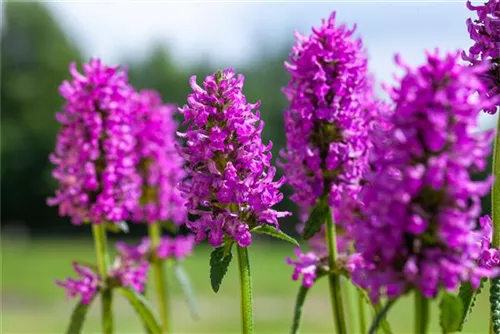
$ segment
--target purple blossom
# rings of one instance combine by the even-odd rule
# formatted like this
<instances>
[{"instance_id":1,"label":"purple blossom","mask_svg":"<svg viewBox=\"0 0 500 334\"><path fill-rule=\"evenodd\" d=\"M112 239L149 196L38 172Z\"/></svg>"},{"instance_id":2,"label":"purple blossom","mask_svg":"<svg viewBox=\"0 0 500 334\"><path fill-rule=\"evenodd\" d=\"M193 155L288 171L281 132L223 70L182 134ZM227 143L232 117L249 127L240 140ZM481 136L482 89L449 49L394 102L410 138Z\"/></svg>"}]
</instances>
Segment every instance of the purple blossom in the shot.
<instances>
[{"instance_id":1,"label":"purple blossom","mask_svg":"<svg viewBox=\"0 0 500 334\"><path fill-rule=\"evenodd\" d=\"M279 190L285 179L274 182L275 168L270 165L272 144L266 146L262 142L261 135L264 124L259 118L260 114L254 111L260 103L248 104L242 91L244 79L242 75L236 76L231 68L207 77L203 83L203 88L197 85L195 76L191 77L190 83L194 92L187 97L188 104L178 110L185 118L184 125L188 125L186 132L178 134L186 141L185 147L180 148L181 154L186 160L189 179L182 183L181 191L186 199L189 212L200 217L186 223L195 234L196 240L200 241L208 236L209 241L214 247L221 246L224 235L231 236L240 246L245 247L251 243L251 228L266 223L278 227L278 219L290 213L276 211L271 208L282 200L283 196Z\"/></svg>"},{"instance_id":2,"label":"purple blossom","mask_svg":"<svg viewBox=\"0 0 500 334\"><path fill-rule=\"evenodd\" d=\"M483 170L486 166L493 132L477 133L477 118L480 111L492 103L481 94L486 90L478 76L482 68L460 66L458 53L441 56L436 52L427 54L427 63L415 69L403 64L398 56L395 61L407 72L397 86L389 91L396 109L389 120L393 127L383 140L373 159L378 167L366 176L370 186L364 189L361 197L363 202L361 217L354 226L353 234L357 251L362 255L365 263L353 272L353 280L363 288L368 289L372 299L377 300L383 293L391 299L416 286L427 298L434 298L441 287L451 292L463 281L469 281L476 287L481 278L491 275L491 271L478 266L484 232L476 229L478 217L481 211L480 198L488 193L492 181L471 181L470 170Z\"/></svg>"},{"instance_id":3,"label":"purple blossom","mask_svg":"<svg viewBox=\"0 0 500 334\"><path fill-rule=\"evenodd\" d=\"M160 96L157 92L144 90L135 95L135 109L137 116L135 128L137 141L138 168L141 175L142 189L140 203L134 212L133 221L152 223L170 220L178 225L183 224L186 218L185 202L177 188L177 184L184 178L186 174L183 169L183 161L175 148L176 142L175 133L177 125L172 117L175 110L175 105L163 104Z\"/></svg>"},{"instance_id":4,"label":"purple blossom","mask_svg":"<svg viewBox=\"0 0 500 334\"><path fill-rule=\"evenodd\" d=\"M481 253L478 260L479 266L488 269L496 268L496 269L500 268L500 251L497 249L491 248L491 243L493 231L491 216L485 216L480 218L479 221L482 233L481 244Z\"/></svg>"},{"instance_id":5,"label":"purple blossom","mask_svg":"<svg viewBox=\"0 0 500 334\"><path fill-rule=\"evenodd\" d=\"M194 235L187 235L185 236L179 235L174 237L163 236L157 250L156 256L161 259L165 259L170 258L180 260L188 256L192 253L195 244ZM135 262L148 261L151 259L153 252L152 244L149 238L145 236L138 245L129 245L122 241L117 243L117 248L119 255L123 260L125 262Z\"/></svg>"},{"instance_id":6,"label":"purple blossom","mask_svg":"<svg viewBox=\"0 0 500 334\"><path fill-rule=\"evenodd\" d=\"M101 283L100 276L88 267L79 265L77 262L73 262L73 267L79 278L75 279L70 277L65 280L67 281L61 281L57 280L56 283L59 286L66 289L67 296L72 298L80 296L81 302L85 304L89 304L92 300L96 294Z\"/></svg>"},{"instance_id":7,"label":"purple blossom","mask_svg":"<svg viewBox=\"0 0 500 334\"><path fill-rule=\"evenodd\" d=\"M134 289L139 292L144 292L147 281L147 275L149 267L149 263L147 260L137 261L129 261L126 259L121 257L117 257L113 266L110 271L109 276L118 286L126 287L130 287Z\"/></svg>"},{"instance_id":8,"label":"purple blossom","mask_svg":"<svg viewBox=\"0 0 500 334\"><path fill-rule=\"evenodd\" d=\"M135 245L129 245L122 241L118 241L116 245L117 250L120 255L127 261L139 262L140 261L149 258L151 250L151 243L149 237L144 237L139 244Z\"/></svg>"},{"instance_id":9,"label":"purple blossom","mask_svg":"<svg viewBox=\"0 0 500 334\"><path fill-rule=\"evenodd\" d=\"M295 268L292 277L294 281L298 280L302 275L302 285L308 288L313 285L317 275L317 266L318 268L320 258L316 254L312 252L302 253L300 248L295 248L295 254L297 258L297 261L293 261L291 258L287 258L286 261L289 265L293 265Z\"/></svg>"},{"instance_id":10,"label":"purple blossom","mask_svg":"<svg viewBox=\"0 0 500 334\"><path fill-rule=\"evenodd\" d=\"M467 27L471 38L474 42L474 44L469 50L469 55L464 55L466 59L474 63L487 59L500 59L500 0L490 0L479 6L472 5L470 1L467 1L467 7L468 9L477 13L478 18L473 20L471 18L467 19Z\"/></svg>"},{"instance_id":11,"label":"purple blossom","mask_svg":"<svg viewBox=\"0 0 500 334\"><path fill-rule=\"evenodd\" d=\"M296 190L291 199L303 208L311 208L323 193L328 193L330 205L336 208L342 206L342 198L355 198L360 191L363 174L368 164L369 135L369 112L364 100L370 85L367 69L367 57L361 40L353 38L355 28L349 29L344 25L336 26L335 11L328 20L324 20L321 27L313 29L313 33L307 37L296 34L296 43L292 49L289 62L284 64L292 77L284 92L290 104L284 115L287 141L286 149L280 153L286 162L282 163L288 183Z\"/></svg>"},{"instance_id":12,"label":"purple blossom","mask_svg":"<svg viewBox=\"0 0 500 334\"><path fill-rule=\"evenodd\" d=\"M473 20L469 18L466 22L470 36L474 43L469 49L469 55L464 52L463 58L469 61L474 65L480 65L484 64L489 67L489 71L481 74L481 78L488 89L486 92L487 96L497 98L496 106L494 105L484 110L492 114L496 113L500 98L500 0L490 0L480 6L473 6L469 0L467 4L468 9L477 13L478 18Z\"/></svg>"},{"instance_id":13,"label":"purple blossom","mask_svg":"<svg viewBox=\"0 0 500 334\"><path fill-rule=\"evenodd\" d=\"M162 237L162 238L157 250L157 254L158 258L163 259L172 258L180 260L192 254L195 242L193 235L188 235L186 236L178 236L174 238L166 237Z\"/></svg>"},{"instance_id":14,"label":"purple blossom","mask_svg":"<svg viewBox=\"0 0 500 334\"><path fill-rule=\"evenodd\" d=\"M134 91L128 84L126 72L120 69L103 65L99 59L93 59L83 66L84 75L78 72L74 63L70 65L72 80L63 82L60 88L60 93L66 100L62 111L56 114L57 120L61 123L62 127L57 139L55 151L50 157L51 162L56 165L53 176L60 183L55 197L48 200L49 205L58 205L60 216L70 216L74 224L89 222L99 224L105 221L116 222L129 218L130 213L136 206L140 192L140 178L135 168L137 158L135 152L135 140L132 129L132 121L133 112L130 101Z\"/></svg>"}]
</instances>

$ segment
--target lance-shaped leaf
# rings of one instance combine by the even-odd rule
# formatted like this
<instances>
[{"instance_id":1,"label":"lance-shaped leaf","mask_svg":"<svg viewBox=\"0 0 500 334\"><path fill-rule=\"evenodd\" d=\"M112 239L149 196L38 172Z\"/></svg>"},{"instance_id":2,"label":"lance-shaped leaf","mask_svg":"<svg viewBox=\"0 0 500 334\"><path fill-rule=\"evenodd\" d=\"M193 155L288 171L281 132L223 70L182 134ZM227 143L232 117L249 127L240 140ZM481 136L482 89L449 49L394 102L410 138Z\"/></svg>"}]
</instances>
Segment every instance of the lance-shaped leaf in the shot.
<instances>
[{"instance_id":1,"label":"lance-shaped leaf","mask_svg":"<svg viewBox=\"0 0 500 334\"><path fill-rule=\"evenodd\" d=\"M83 325L87 314L91 304L95 298L95 295L94 298L87 304L85 304L80 301L74 308L71 316L69 325L66 332L68 334L78 334L82 332Z\"/></svg>"},{"instance_id":2,"label":"lance-shaped leaf","mask_svg":"<svg viewBox=\"0 0 500 334\"><path fill-rule=\"evenodd\" d=\"M293 320L291 333L294 334L298 333L300 325L302 314L303 305L304 305L307 294L309 292L310 288L301 285L298 292L294 311L294 316Z\"/></svg>"},{"instance_id":3,"label":"lance-shaped leaf","mask_svg":"<svg viewBox=\"0 0 500 334\"><path fill-rule=\"evenodd\" d=\"M134 290L129 288L119 287L118 290L124 295L135 310L137 314L140 318L146 328L153 334L161 334L162 329L148 302L144 297L144 296L138 293Z\"/></svg>"},{"instance_id":4,"label":"lance-shaped leaf","mask_svg":"<svg viewBox=\"0 0 500 334\"><path fill-rule=\"evenodd\" d=\"M468 281L462 284L459 290L458 297L462 302L463 308L463 312L460 318L460 325L458 331L462 331L463 327L467 320L470 313L471 313L476 301L477 296L481 293L486 279L482 279L480 285L475 291L472 286Z\"/></svg>"},{"instance_id":5,"label":"lance-shaped leaf","mask_svg":"<svg viewBox=\"0 0 500 334\"><path fill-rule=\"evenodd\" d=\"M317 201L315 206L312 210L304 226L303 236L306 240L312 237L321 230L321 226L326 222L327 216L330 212L327 199L323 197Z\"/></svg>"},{"instance_id":6,"label":"lance-shaped leaf","mask_svg":"<svg viewBox=\"0 0 500 334\"><path fill-rule=\"evenodd\" d=\"M443 334L459 331L461 323L461 319L464 312L464 306L461 299L459 297L449 293L445 293L442 297L439 305L440 311L440 324Z\"/></svg>"},{"instance_id":7,"label":"lance-shaped leaf","mask_svg":"<svg viewBox=\"0 0 500 334\"><path fill-rule=\"evenodd\" d=\"M279 231L273 226L268 224L264 224L256 227L251 230L251 232L259 233L261 234L265 234L273 237L279 239L286 241L296 246L299 246L299 243L293 238L285 233L281 231Z\"/></svg>"},{"instance_id":8,"label":"lance-shaped leaf","mask_svg":"<svg viewBox=\"0 0 500 334\"><path fill-rule=\"evenodd\" d=\"M359 287L355 285L354 286L357 291L365 302L371 307L374 315L380 314L383 308L380 302L376 304L373 304L364 290ZM380 319L379 328L379 332L380 330L385 334L391 334L393 333L390 325L386 317L384 315L384 317Z\"/></svg>"},{"instance_id":9,"label":"lance-shaped leaf","mask_svg":"<svg viewBox=\"0 0 500 334\"><path fill-rule=\"evenodd\" d=\"M298 333L302 316L303 305L304 305L307 295L310 289L301 285L298 292L294 311L294 316L292 326L291 333L294 334ZM315 281L316 283L319 279L327 274L327 272L321 271L317 271L317 278L316 276Z\"/></svg>"},{"instance_id":10,"label":"lance-shaped leaf","mask_svg":"<svg viewBox=\"0 0 500 334\"><path fill-rule=\"evenodd\" d=\"M176 263L174 266L174 272L179 284L188 304L191 316L195 319L199 319L199 314L198 310L196 297L190 280L188 275L180 263Z\"/></svg>"},{"instance_id":11,"label":"lance-shaped leaf","mask_svg":"<svg viewBox=\"0 0 500 334\"><path fill-rule=\"evenodd\" d=\"M218 247L213 250L210 257L210 276L211 284L213 291L217 293L224 277L227 272L230 263L232 258L232 252L231 254L232 246L232 242L228 242L225 246Z\"/></svg>"}]
</instances>

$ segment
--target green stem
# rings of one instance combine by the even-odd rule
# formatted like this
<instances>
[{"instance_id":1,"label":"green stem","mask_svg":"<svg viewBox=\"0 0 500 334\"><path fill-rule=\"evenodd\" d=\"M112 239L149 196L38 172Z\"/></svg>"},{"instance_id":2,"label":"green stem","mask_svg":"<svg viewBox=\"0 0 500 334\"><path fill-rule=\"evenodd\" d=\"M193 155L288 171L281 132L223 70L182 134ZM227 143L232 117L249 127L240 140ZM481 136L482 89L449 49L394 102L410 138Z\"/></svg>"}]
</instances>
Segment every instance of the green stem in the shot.
<instances>
[{"instance_id":1,"label":"green stem","mask_svg":"<svg viewBox=\"0 0 500 334\"><path fill-rule=\"evenodd\" d=\"M363 296L360 291L357 291L358 308L359 328L361 333L367 333L366 328L365 307L365 301Z\"/></svg>"},{"instance_id":2,"label":"green stem","mask_svg":"<svg viewBox=\"0 0 500 334\"><path fill-rule=\"evenodd\" d=\"M164 261L160 259L154 254L152 258L152 263L156 293L158 300L158 304L162 329L162 333L168 333L170 330L169 312L168 289L167 279L165 274ZM155 251L157 249L161 241L161 225L158 223L147 224L152 247Z\"/></svg>"},{"instance_id":3,"label":"green stem","mask_svg":"<svg viewBox=\"0 0 500 334\"><path fill-rule=\"evenodd\" d=\"M429 303L428 299L423 296L417 289L415 292L415 334L426 334L428 330L429 318Z\"/></svg>"},{"instance_id":4,"label":"green stem","mask_svg":"<svg viewBox=\"0 0 500 334\"><path fill-rule=\"evenodd\" d=\"M253 313L253 307L252 286L251 275L248 252L247 248L238 246L237 248L239 269L240 284L241 298L241 309L242 331L243 334L251 334L254 332Z\"/></svg>"},{"instance_id":5,"label":"green stem","mask_svg":"<svg viewBox=\"0 0 500 334\"><path fill-rule=\"evenodd\" d=\"M113 333L113 325L112 302L112 291L108 288L106 283L108 279L109 255L108 257L107 243L106 228L104 223L99 224L92 224L92 229L94 240L94 244L96 252L99 273L101 278L105 284L101 294L102 308L101 310L102 314L102 334L109 334Z\"/></svg>"},{"instance_id":6,"label":"green stem","mask_svg":"<svg viewBox=\"0 0 500 334\"><path fill-rule=\"evenodd\" d=\"M372 324L369 330L369 334L375 334L383 319L385 319L388 312L393 305L395 303L396 299L392 299L388 300L384 307L376 314Z\"/></svg>"},{"instance_id":7,"label":"green stem","mask_svg":"<svg viewBox=\"0 0 500 334\"><path fill-rule=\"evenodd\" d=\"M494 144L493 160L492 173L494 181L491 194L491 198L493 231L493 236L492 240L491 247L496 249L500 248L500 117L498 117L497 131ZM500 301L494 298L491 290L495 282L492 280L490 287L490 291L491 309L493 310ZM494 333L493 318L493 313L491 313L490 320L490 333Z\"/></svg>"},{"instance_id":8,"label":"green stem","mask_svg":"<svg viewBox=\"0 0 500 334\"><path fill-rule=\"evenodd\" d=\"M335 227L333 223L332 211L330 208L327 215L326 228L326 239L328 247L329 265L330 269L333 273L329 274L329 285L332 308L337 334L346 334L347 332L345 317L345 314L340 284L340 277L335 273L336 269L337 247L336 242Z\"/></svg>"}]
</instances>

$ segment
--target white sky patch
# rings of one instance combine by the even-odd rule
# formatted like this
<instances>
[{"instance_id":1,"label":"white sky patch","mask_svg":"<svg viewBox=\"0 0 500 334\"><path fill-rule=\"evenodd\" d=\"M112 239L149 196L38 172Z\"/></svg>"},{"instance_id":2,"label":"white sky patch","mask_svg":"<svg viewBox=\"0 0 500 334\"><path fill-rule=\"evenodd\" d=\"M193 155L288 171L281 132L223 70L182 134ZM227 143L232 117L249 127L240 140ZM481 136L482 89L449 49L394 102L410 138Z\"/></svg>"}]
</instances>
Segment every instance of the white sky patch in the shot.
<instances>
[{"instance_id":1,"label":"white sky patch","mask_svg":"<svg viewBox=\"0 0 500 334\"><path fill-rule=\"evenodd\" d=\"M406 3L397 2L311 3L275 3L235 2L229 3L145 2L61 2L48 4L74 39L80 44L86 56L98 56L111 63L146 57L156 43L166 44L179 65L206 62L215 67L237 66L251 61L261 54L291 48L294 29L306 34L311 31L311 27L320 25L322 18L327 18L332 10L337 10L337 21L346 23L350 26L357 22L358 35L362 36L370 56L370 68L379 82L393 83L392 75L396 70L393 59L396 52L400 53L405 61L411 65L417 65L425 59L424 49L432 50L438 46L445 52L468 48L471 44L464 21L471 13L465 8L465 1ZM487 115L480 118L481 127L494 127L494 119Z\"/></svg>"}]
</instances>

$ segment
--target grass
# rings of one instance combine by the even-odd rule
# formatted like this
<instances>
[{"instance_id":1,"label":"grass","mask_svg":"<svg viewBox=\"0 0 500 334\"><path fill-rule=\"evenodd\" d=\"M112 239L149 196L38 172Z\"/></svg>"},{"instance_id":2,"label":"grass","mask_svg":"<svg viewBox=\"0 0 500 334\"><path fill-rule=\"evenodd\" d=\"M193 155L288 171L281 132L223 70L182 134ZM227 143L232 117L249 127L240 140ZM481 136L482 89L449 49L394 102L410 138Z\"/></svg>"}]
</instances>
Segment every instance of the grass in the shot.
<instances>
[{"instance_id":1,"label":"grass","mask_svg":"<svg viewBox=\"0 0 500 334\"><path fill-rule=\"evenodd\" d=\"M74 259L92 262L94 257L91 240L41 240L26 242L18 240L7 240L4 235L2 247L2 333L62 333L65 329L75 300L65 300L64 291L53 284L56 278L64 278L71 273L71 263ZM218 294L212 293L208 276L209 247L200 246L193 256L184 261L184 265L192 280L199 301L200 319L192 320L177 283L172 283L173 303L173 326L175 333L239 333L239 295L236 262L232 263ZM292 246L259 242L250 247L255 299L255 333L289 333L294 304L298 283L290 280L291 269L283 260L293 252ZM327 290L326 281L319 281L306 301L302 333L333 333L333 327ZM411 333L413 326L413 301L410 295L397 302L389 317L395 333ZM143 333L142 327L129 305L121 298L117 298L115 308L117 333ZM488 310L487 293L482 293L473 314L465 328L466 333L488 333ZM99 302L92 306L85 327L85 333L99 333ZM440 334L437 301L431 307L431 332Z\"/></svg>"}]
</instances>

